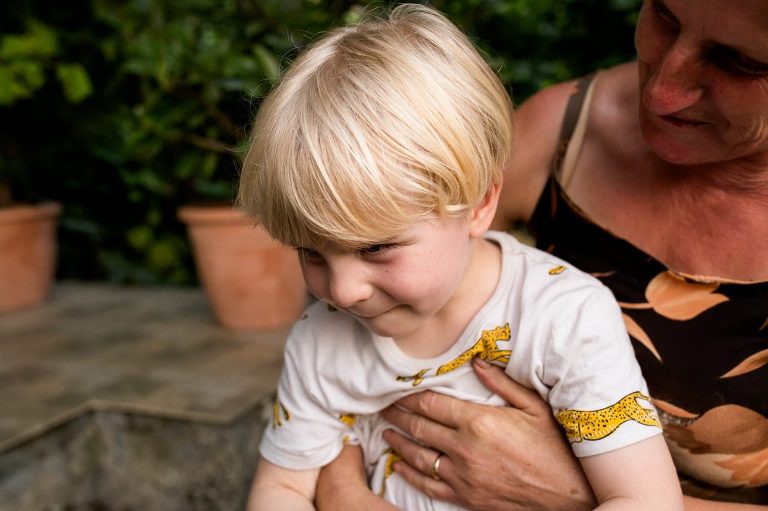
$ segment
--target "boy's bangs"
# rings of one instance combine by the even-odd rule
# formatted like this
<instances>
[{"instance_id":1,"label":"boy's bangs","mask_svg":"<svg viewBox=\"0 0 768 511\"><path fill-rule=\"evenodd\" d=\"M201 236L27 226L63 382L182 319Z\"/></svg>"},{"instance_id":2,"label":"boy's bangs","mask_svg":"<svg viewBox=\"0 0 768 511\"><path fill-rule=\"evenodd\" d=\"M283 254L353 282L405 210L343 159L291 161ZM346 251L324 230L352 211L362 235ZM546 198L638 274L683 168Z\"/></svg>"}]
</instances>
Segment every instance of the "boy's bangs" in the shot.
<instances>
[{"instance_id":1,"label":"boy's bangs","mask_svg":"<svg viewBox=\"0 0 768 511\"><path fill-rule=\"evenodd\" d=\"M282 177L294 176L292 182L282 184L282 190L272 196L273 203L267 206L268 216L275 224L265 227L282 242L294 246L300 246L331 242L341 248L358 249L392 239L412 225L429 212L432 208L417 208L418 201L408 201L401 193L396 194L386 187L372 186L363 186L356 180L339 181L316 169L299 173L283 172ZM334 177L340 174L332 173Z\"/></svg>"}]
</instances>

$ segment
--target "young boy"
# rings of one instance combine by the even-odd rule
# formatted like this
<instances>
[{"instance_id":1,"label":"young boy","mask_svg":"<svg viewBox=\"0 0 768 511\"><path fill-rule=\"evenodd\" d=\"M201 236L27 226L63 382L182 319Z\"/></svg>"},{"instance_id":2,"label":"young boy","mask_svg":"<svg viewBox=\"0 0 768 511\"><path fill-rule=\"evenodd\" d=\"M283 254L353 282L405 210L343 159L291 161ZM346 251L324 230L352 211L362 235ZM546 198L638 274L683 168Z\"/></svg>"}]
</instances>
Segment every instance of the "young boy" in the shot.
<instances>
[{"instance_id":1,"label":"young boy","mask_svg":"<svg viewBox=\"0 0 768 511\"><path fill-rule=\"evenodd\" d=\"M505 404L478 382L468 362L475 356L505 366L508 375L538 391L550 403L580 459L602 509L683 509L675 472L620 315L609 291L595 280L552 256L520 244L507 234L487 232L497 205L503 164L512 144L512 107L503 86L463 34L434 9L403 4L384 19L374 19L329 33L298 59L259 110L241 181L239 204L281 242L296 247L309 291L318 299L295 325L289 337L271 425L265 432L249 509L311 509L319 469L337 457L346 441L362 444L372 490L406 510L455 509L451 504L429 500L391 470L396 457L380 436L387 425L377 413L406 394L428 389L495 406Z\"/></svg>"}]
</instances>

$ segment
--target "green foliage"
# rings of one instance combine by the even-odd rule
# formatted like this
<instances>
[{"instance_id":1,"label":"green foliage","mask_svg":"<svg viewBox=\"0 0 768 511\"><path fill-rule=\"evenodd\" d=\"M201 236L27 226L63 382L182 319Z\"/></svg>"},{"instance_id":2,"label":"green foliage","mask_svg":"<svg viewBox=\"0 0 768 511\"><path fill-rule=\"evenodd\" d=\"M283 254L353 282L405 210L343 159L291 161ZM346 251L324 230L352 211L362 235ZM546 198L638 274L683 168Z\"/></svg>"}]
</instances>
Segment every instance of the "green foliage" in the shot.
<instances>
[{"instance_id":1,"label":"green foliage","mask_svg":"<svg viewBox=\"0 0 768 511\"><path fill-rule=\"evenodd\" d=\"M16 201L59 200L65 205L60 231L59 277L140 283L185 284L195 281L185 230L175 217L178 206L191 202L233 200L240 157L254 112L283 69L317 34L339 24L356 21L368 7L350 0L91 0L47 3L21 0L0 5L0 186L10 184ZM433 4L448 15L476 41L513 92L517 104L540 87L633 57L632 27L639 0L434 0Z\"/></svg>"}]
</instances>

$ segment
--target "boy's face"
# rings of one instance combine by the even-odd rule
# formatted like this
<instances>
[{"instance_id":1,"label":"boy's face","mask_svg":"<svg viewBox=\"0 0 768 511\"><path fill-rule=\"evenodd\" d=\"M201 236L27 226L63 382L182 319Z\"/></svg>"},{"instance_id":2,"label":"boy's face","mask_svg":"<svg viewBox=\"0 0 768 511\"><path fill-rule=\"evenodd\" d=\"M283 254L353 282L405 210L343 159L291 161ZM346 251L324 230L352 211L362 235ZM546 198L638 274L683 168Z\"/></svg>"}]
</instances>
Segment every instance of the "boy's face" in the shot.
<instances>
[{"instance_id":1,"label":"boy's face","mask_svg":"<svg viewBox=\"0 0 768 511\"><path fill-rule=\"evenodd\" d=\"M471 284L463 281L472 253L472 238L470 234L470 220L463 218L442 219L434 215L417 223L397 237L358 251L343 250L331 245L300 247L298 251L305 280L309 290L315 297L351 315L370 331L378 335L396 339L421 333L423 328L439 324L441 313L447 314L447 305L458 302Z\"/></svg>"}]
</instances>

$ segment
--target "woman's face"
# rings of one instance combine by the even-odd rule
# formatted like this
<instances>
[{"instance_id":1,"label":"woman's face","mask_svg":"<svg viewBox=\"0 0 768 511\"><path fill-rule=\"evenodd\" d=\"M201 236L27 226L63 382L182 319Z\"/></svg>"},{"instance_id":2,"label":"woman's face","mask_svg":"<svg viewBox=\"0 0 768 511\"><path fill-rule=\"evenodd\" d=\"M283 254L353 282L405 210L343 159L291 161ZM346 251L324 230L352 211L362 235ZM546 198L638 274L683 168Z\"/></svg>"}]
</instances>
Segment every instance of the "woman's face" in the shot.
<instances>
[{"instance_id":1,"label":"woman's face","mask_svg":"<svg viewBox=\"0 0 768 511\"><path fill-rule=\"evenodd\" d=\"M645 0L638 20L635 39L639 62L640 94L639 118L642 135L653 152L670 163L689 165L736 160L768 164L768 0Z\"/></svg>"}]
</instances>

